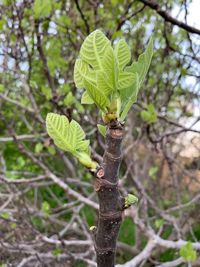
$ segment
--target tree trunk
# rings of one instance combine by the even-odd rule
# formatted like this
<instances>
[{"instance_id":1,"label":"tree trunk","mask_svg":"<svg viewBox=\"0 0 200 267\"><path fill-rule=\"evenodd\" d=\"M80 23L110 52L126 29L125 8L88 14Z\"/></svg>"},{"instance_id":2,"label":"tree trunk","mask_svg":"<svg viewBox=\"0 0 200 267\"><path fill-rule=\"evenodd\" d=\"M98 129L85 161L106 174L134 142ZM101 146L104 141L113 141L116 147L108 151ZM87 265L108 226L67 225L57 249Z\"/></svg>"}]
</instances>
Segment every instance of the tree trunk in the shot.
<instances>
[{"instance_id":1,"label":"tree trunk","mask_svg":"<svg viewBox=\"0 0 200 267\"><path fill-rule=\"evenodd\" d=\"M121 197L118 188L118 177L119 169L121 161L121 144L123 136L123 132L121 124L117 120L107 126L106 141L105 139L106 145L105 152L103 158L103 162L101 166L98 170L96 174L95 190L97 191L99 200L100 207L99 211L98 224L97 229L93 231L94 235L94 240L97 257L97 267L115 267L115 260L116 242L122 219L122 214L124 207L124 198Z\"/></svg>"}]
</instances>

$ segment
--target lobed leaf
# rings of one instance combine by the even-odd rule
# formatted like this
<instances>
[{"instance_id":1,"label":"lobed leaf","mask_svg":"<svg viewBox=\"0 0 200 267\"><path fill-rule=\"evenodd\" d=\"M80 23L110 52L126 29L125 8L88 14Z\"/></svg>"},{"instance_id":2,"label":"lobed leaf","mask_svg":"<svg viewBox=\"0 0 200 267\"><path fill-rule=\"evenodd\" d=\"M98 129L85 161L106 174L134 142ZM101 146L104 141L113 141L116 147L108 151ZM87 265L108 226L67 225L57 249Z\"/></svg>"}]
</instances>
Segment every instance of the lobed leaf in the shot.
<instances>
[{"instance_id":1,"label":"lobed leaf","mask_svg":"<svg viewBox=\"0 0 200 267\"><path fill-rule=\"evenodd\" d=\"M139 81L140 87L144 81L144 80L149 68L153 54L153 39L151 38L144 53L140 55L137 62L133 62L132 65L126 68L127 71L130 71L134 73L138 73L139 77Z\"/></svg>"}]
</instances>

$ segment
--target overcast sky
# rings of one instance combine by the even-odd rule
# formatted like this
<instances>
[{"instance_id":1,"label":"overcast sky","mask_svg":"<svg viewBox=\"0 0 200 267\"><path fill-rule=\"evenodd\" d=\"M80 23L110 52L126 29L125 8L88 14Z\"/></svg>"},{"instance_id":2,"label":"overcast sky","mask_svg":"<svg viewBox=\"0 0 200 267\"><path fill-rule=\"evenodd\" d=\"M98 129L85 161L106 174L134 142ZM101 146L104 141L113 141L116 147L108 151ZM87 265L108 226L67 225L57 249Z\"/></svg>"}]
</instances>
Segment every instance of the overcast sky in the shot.
<instances>
[{"instance_id":1,"label":"overcast sky","mask_svg":"<svg viewBox=\"0 0 200 267\"><path fill-rule=\"evenodd\" d=\"M196 28L200 28L200 0L193 0L191 4L190 5L190 13L188 17L188 24L192 25L190 26L195 26Z\"/></svg>"}]
</instances>

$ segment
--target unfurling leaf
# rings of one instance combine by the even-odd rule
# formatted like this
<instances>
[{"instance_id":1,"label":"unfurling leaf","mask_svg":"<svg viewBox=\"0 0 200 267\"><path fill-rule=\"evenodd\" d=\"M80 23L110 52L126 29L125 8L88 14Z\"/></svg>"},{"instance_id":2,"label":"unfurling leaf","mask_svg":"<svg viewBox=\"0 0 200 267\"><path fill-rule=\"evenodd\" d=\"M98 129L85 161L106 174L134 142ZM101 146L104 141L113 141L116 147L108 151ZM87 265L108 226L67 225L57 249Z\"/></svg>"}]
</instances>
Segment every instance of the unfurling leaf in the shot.
<instances>
[{"instance_id":1,"label":"unfurling leaf","mask_svg":"<svg viewBox=\"0 0 200 267\"><path fill-rule=\"evenodd\" d=\"M69 130L69 122L66 116L62 115L55 114L53 113L49 113L47 116L46 121L46 125L47 131L50 137L53 139L56 146L65 151L71 151L73 152L71 145L68 140Z\"/></svg>"},{"instance_id":2,"label":"unfurling leaf","mask_svg":"<svg viewBox=\"0 0 200 267\"><path fill-rule=\"evenodd\" d=\"M46 125L47 131L50 137L53 139L56 146L65 151L67 151L71 153L85 166L89 168L94 169L97 167L97 163L91 160L89 150L89 140L85 140L85 134L83 130L79 124L76 121L72 120L69 124L69 122L66 116L52 113L48 113L46 120Z\"/></svg>"},{"instance_id":3,"label":"unfurling leaf","mask_svg":"<svg viewBox=\"0 0 200 267\"><path fill-rule=\"evenodd\" d=\"M95 170L97 168L98 164L96 162L92 161L92 160L88 154L84 152L79 152L75 154L77 155L76 156L81 164L82 164L86 167L92 170Z\"/></svg>"},{"instance_id":4,"label":"unfurling leaf","mask_svg":"<svg viewBox=\"0 0 200 267\"><path fill-rule=\"evenodd\" d=\"M55 144L60 148L65 151L69 151L73 154L77 151L87 151L89 146L89 142L88 140L84 140L85 138L85 134L81 127L77 122L73 120L69 123L69 122L66 116L52 113L47 114L46 123L47 131L49 135L52 139L53 139Z\"/></svg>"},{"instance_id":5,"label":"unfurling leaf","mask_svg":"<svg viewBox=\"0 0 200 267\"><path fill-rule=\"evenodd\" d=\"M138 92L141 85L149 68L153 52L153 43L152 39L150 40L146 50L139 58L137 62L132 63L132 65L127 66L131 59L130 50L125 40L120 40L113 50L110 42L104 34L99 30L95 30L86 38L81 47L80 52L80 58L76 60L74 71L74 80L77 88L81 88L86 90L82 97L81 103L90 104L95 103L101 111L106 114L112 114L112 117L110 121L114 119L124 120L133 103L137 101ZM119 104L116 111L113 111L113 104L117 98Z\"/></svg>"}]
</instances>

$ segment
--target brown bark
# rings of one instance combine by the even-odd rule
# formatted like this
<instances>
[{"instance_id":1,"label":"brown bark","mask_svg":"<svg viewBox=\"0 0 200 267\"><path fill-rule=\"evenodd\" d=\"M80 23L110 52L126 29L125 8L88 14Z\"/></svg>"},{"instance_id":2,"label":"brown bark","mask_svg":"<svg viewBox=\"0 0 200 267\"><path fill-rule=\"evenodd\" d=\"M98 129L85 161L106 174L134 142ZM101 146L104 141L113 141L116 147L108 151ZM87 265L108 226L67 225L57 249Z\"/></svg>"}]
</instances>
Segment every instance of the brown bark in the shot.
<instances>
[{"instance_id":1,"label":"brown bark","mask_svg":"<svg viewBox=\"0 0 200 267\"><path fill-rule=\"evenodd\" d=\"M97 191L100 205L99 212L98 225L94 233L94 238L95 248L97 255L97 267L114 267L115 261L116 242L122 219L122 214L124 207L124 200L121 196L118 189L118 177L119 169L121 161L121 144L123 136L123 132L121 124L116 121L109 124L107 128L106 139L106 146L102 165L99 169L96 174L96 178L95 189Z\"/></svg>"}]
</instances>

